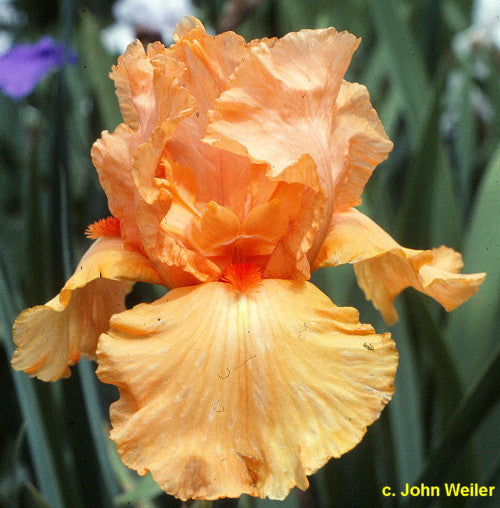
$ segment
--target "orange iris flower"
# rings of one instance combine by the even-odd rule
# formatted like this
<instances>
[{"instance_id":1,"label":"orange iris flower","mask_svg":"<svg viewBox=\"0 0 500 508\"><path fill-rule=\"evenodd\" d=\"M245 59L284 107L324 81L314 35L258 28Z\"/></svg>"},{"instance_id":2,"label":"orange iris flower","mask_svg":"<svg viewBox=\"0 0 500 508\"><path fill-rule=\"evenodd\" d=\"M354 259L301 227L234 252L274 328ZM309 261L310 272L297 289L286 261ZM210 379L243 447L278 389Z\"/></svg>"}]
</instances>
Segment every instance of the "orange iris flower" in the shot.
<instances>
[{"instance_id":1,"label":"orange iris flower","mask_svg":"<svg viewBox=\"0 0 500 508\"><path fill-rule=\"evenodd\" d=\"M377 334L369 324L360 324L355 308L339 308L308 280L313 269L352 262L361 288L390 324L397 319L392 299L409 285L433 297L449 311L471 297L483 280L484 274L461 275L461 255L446 247L425 251L404 248L355 207L375 166L385 159L392 147L362 85L342 80L359 39L349 33L327 29L301 31L277 38L246 42L233 32L209 36L199 21L189 16L179 21L171 48L155 42L145 50L139 42L131 44L112 72L124 121L112 134L104 132L91 151L113 217L91 225L87 234L95 240L58 296L44 305L23 311L13 327L17 347L13 367L50 382L67 376L81 355L97 359L99 378L120 388L120 399L111 406L112 437L125 464L142 475L149 471L164 490L182 499L236 497L243 493L282 500L292 487L307 488L307 476L356 445L391 397L398 355L389 333ZM135 280L160 284L172 290L156 301L125 310L124 299Z\"/></svg>"}]
</instances>

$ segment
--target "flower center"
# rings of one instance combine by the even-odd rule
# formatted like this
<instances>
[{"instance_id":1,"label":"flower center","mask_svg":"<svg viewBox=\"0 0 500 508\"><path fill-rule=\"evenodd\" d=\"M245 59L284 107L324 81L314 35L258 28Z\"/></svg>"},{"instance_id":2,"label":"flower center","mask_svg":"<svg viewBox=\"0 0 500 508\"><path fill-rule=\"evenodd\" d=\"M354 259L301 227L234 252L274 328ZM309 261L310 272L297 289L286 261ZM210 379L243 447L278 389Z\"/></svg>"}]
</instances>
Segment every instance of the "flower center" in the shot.
<instances>
[{"instance_id":1,"label":"flower center","mask_svg":"<svg viewBox=\"0 0 500 508\"><path fill-rule=\"evenodd\" d=\"M250 292L256 290L262 282L262 267L250 262L242 262L238 263L233 263L225 267L224 271L219 280L230 285L239 292Z\"/></svg>"}]
</instances>

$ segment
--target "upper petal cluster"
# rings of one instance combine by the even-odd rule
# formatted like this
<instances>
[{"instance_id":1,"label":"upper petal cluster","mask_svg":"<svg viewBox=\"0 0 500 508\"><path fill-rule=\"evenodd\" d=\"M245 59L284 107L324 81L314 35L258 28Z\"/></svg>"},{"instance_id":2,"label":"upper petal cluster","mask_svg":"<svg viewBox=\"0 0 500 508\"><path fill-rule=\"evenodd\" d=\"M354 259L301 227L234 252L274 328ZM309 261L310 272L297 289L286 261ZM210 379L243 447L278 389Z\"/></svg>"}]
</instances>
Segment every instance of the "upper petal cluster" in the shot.
<instances>
[{"instance_id":1,"label":"upper petal cluster","mask_svg":"<svg viewBox=\"0 0 500 508\"><path fill-rule=\"evenodd\" d=\"M93 158L109 202L110 211L119 219L127 247L142 252L152 261L167 286L174 287L218 280L229 263L250 261L261 267L266 278L309 279L311 266L324 241L334 210L358 203L364 185L374 167L385 158L392 147L371 105L365 88L342 80L359 40L351 34L333 30L305 30L276 39L247 42L231 31L214 37L206 33L200 22L188 16L180 22L174 35L176 43L167 49L157 42L146 50L138 42L131 45L112 70L124 122L112 134L105 132L93 147Z\"/></svg>"}]
</instances>

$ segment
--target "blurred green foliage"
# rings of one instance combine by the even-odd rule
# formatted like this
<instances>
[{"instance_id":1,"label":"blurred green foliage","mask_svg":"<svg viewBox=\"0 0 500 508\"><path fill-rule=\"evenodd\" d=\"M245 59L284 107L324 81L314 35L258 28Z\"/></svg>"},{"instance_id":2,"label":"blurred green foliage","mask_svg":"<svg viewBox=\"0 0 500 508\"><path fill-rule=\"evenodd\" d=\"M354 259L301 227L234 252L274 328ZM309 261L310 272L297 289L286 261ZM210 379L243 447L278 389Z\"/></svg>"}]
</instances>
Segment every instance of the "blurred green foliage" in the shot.
<instances>
[{"instance_id":1,"label":"blurred green foliage","mask_svg":"<svg viewBox=\"0 0 500 508\"><path fill-rule=\"evenodd\" d=\"M454 38L471 24L470 0L264 0L234 29L249 39L282 35L293 30L334 26L364 38L348 72L347 79L365 84L395 146L392 156L376 170L364 193L363 209L406 247L425 248L446 244L464 252L465 272L488 271L489 277L476 296L449 316L428 299L409 290L397 302L400 321L391 329L401 355L394 398L379 420L371 426L360 445L314 474L308 492L292 491L283 507L394 506L409 504L404 498L385 498L380 491L385 484L397 491L407 483L476 482L499 486L498 324L498 228L500 184L498 50L475 46L469 55L460 57L451 49ZM17 103L0 94L0 255L1 404L0 421L0 506L180 506L180 502L162 493L150 477L140 478L122 465L107 435L107 407L117 394L108 386L97 386L91 363L82 362L70 379L47 385L10 370L9 360L12 353L11 324L22 308L45 302L56 293L89 243L82 234L87 224L107 215L106 201L90 161L89 148L102 129L113 129L120 120L112 84L107 76L114 59L101 45L100 30L112 22L111 0L61 1L17 0L16 5L23 13L23 23L15 29L15 40L34 40L45 32L69 41L79 52L79 64L47 77L28 98ZM359 307L363 322L371 322L379 332L387 329L377 312L366 302L356 283L350 266L317 271L312 279L338 304ZM198 0L196 13L210 27L220 27L226 5L225 0ZM498 506L498 495L493 498L433 499L437 506ZM271 507L280 503L243 497L239 501L217 500L214 506ZM474 98L479 95L490 116L481 113ZM411 504L431 505L431 499L413 499ZM479 59L486 72L475 74ZM192 506L211 506L206 502L194 502Z\"/></svg>"}]
</instances>

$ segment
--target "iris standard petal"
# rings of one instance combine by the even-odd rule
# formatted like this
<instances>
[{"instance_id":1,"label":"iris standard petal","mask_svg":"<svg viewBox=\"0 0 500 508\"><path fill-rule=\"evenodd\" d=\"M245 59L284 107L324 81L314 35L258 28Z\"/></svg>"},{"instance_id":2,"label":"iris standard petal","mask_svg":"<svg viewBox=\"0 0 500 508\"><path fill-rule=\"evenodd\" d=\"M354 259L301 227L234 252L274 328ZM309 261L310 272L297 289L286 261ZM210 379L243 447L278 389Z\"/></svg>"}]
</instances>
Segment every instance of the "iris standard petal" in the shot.
<instances>
[{"instance_id":1,"label":"iris standard petal","mask_svg":"<svg viewBox=\"0 0 500 508\"><path fill-rule=\"evenodd\" d=\"M107 196L109 211L120 220L121 232L123 237L130 246L140 246L140 239L134 215L136 190L133 183L131 172L131 166L134 154L140 141L135 132L127 124L120 124L112 134L104 130L101 138L94 143L91 152L93 163L97 170L100 182Z\"/></svg>"},{"instance_id":2,"label":"iris standard petal","mask_svg":"<svg viewBox=\"0 0 500 508\"><path fill-rule=\"evenodd\" d=\"M354 206L360 204L360 197L368 180L376 166L386 159L393 146L387 135L377 114L370 102L369 92L364 85L343 81L336 100L334 126L330 143L330 163L334 179L335 194L334 201L334 210L340 210L348 206Z\"/></svg>"}]
</instances>

